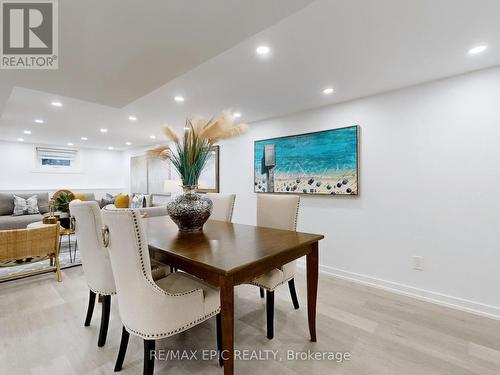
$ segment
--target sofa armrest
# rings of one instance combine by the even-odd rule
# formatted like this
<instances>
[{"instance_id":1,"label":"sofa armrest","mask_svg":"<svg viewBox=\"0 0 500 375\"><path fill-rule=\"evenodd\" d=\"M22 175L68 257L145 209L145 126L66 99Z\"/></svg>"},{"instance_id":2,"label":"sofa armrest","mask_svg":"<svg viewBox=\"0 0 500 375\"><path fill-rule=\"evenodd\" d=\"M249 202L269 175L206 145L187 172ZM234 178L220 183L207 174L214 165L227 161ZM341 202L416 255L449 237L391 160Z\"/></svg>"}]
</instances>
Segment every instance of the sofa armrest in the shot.
<instances>
[{"instance_id":1,"label":"sofa armrest","mask_svg":"<svg viewBox=\"0 0 500 375\"><path fill-rule=\"evenodd\" d=\"M166 207L167 206L155 206L153 207L149 207L141 208L139 209L141 214L146 216L147 217L167 216L168 214Z\"/></svg>"}]
</instances>

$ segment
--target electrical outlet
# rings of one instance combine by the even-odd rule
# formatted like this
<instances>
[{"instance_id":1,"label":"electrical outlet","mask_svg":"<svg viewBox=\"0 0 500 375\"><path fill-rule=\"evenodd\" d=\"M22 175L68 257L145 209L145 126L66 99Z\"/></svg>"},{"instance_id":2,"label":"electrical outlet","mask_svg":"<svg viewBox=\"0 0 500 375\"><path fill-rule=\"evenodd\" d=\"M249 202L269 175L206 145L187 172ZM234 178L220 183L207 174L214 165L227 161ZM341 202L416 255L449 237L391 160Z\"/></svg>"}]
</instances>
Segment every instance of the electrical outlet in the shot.
<instances>
[{"instance_id":1,"label":"electrical outlet","mask_svg":"<svg viewBox=\"0 0 500 375\"><path fill-rule=\"evenodd\" d=\"M424 258L421 256L413 256L413 269L419 271L423 271L424 269L424 263L423 265Z\"/></svg>"}]
</instances>

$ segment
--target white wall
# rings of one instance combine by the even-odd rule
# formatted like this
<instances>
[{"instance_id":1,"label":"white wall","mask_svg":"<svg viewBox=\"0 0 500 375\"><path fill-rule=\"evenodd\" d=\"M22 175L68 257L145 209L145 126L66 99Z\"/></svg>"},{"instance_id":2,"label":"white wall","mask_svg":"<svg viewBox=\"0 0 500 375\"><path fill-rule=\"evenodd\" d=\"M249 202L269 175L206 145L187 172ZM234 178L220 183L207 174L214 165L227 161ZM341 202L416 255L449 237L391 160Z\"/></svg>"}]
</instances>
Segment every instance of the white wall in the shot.
<instances>
[{"instance_id":1,"label":"white wall","mask_svg":"<svg viewBox=\"0 0 500 375\"><path fill-rule=\"evenodd\" d=\"M128 183L128 171L123 168L123 152L108 151L89 149L79 149L81 167L79 173L39 173L36 168L35 145L23 143L13 143L0 141L0 191L41 190L55 191L62 188L67 188L75 192L84 191L93 191L99 197L106 192L112 193L124 191Z\"/></svg>"},{"instance_id":2,"label":"white wall","mask_svg":"<svg viewBox=\"0 0 500 375\"><path fill-rule=\"evenodd\" d=\"M442 302L493 314L500 315L500 92L500 67L454 78L252 124L251 129L244 137L226 142L221 148L221 192L235 192L237 196L234 218L235 222L255 224L256 195L253 191L253 140L341 127L357 124L361 127L360 197L320 197L302 196L298 230L325 234L320 247L322 270L433 299ZM412 271L412 255L424 256L424 271Z\"/></svg>"}]
</instances>

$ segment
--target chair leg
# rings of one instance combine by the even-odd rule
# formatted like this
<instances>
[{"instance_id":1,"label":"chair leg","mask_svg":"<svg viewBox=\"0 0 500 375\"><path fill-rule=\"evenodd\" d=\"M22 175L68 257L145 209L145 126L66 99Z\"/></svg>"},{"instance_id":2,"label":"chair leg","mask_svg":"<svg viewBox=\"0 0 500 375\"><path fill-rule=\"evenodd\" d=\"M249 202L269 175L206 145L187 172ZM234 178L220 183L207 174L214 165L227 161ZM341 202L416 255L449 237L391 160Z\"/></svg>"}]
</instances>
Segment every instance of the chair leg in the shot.
<instances>
[{"instance_id":1,"label":"chair leg","mask_svg":"<svg viewBox=\"0 0 500 375\"><path fill-rule=\"evenodd\" d=\"M299 309L299 303L297 297L294 281L293 277L292 279L288 281L288 284L290 293L292 300L293 305L295 309Z\"/></svg>"},{"instance_id":2,"label":"chair leg","mask_svg":"<svg viewBox=\"0 0 500 375\"><path fill-rule=\"evenodd\" d=\"M154 357L151 352L155 350L155 340L146 340L145 338L144 343L144 357L143 374L146 375L153 375L154 371Z\"/></svg>"},{"instance_id":3,"label":"chair leg","mask_svg":"<svg viewBox=\"0 0 500 375\"><path fill-rule=\"evenodd\" d=\"M122 370L122 368L126 353L130 335L128 331L127 331L124 326L122 329L122 333L119 351L114 370L114 372L118 372Z\"/></svg>"},{"instance_id":4,"label":"chair leg","mask_svg":"<svg viewBox=\"0 0 500 375\"><path fill-rule=\"evenodd\" d=\"M260 288L260 297L263 298L264 298L264 289L262 288Z\"/></svg>"},{"instance_id":5,"label":"chair leg","mask_svg":"<svg viewBox=\"0 0 500 375\"><path fill-rule=\"evenodd\" d=\"M267 323L267 338L269 339L273 339L274 335L274 291L271 291L267 290L266 293L266 301Z\"/></svg>"},{"instance_id":6,"label":"chair leg","mask_svg":"<svg viewBox=\"0 0 500 375\"><path fill-rule=\"evenodd\" d=\"M217 348L219 355L219 364L222 368L223 366L223 358L222 354L223 350L222 341L222 330L221 313L220 313L216 315L216 326L217 344Z\"/></svg>"},{"instance_id":7,"label":"chair leg","mask_svg":"<svg viewBox=\"0 0 500 375\"><path fill-rule=\"evenodd\" d=\"M57 281L60 282L62 281L62 277L60 265L59 256L58 254L55 258L56 274Z\"/></svg>"},{"instance_id":8,"label":"chair leg","mask_svg":"<svg viewBox=\"0 0 500 375\"><path fill-rule=\"evenodd\" d=\"M105 345L107 334L109 324L109 320L111 303L111 296L109 295L105 295L107 296L103 296L102 309L101 321L100 325L100 329L98 341L98 347L102 347Z\"/></svg>"},{"instance_id":9,"label":"chair leg","mask_svg":"<svg viewBox=\"0 0 500 375\"><path fill-rule=\"evenodd\" d=\"M89 326L91 322L92 317L95 304L96 295L91 289L89 292L89 299L87 313L85 321L84 326Z\"/></svg>"}]
</instances>

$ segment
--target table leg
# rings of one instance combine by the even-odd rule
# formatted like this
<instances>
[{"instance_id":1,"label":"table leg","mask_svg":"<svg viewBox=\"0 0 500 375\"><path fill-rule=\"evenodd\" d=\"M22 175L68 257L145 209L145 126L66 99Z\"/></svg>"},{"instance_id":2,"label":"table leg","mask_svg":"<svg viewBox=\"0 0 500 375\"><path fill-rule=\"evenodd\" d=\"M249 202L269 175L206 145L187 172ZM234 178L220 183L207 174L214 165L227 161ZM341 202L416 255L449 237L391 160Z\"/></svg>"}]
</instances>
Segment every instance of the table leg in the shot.
<instances>
[{"instance_id":1,"label":"table leg","mask_svg":"<svg viewBox=\"0 0 500 375\"><path fill-rule=\"evenodd\" d=\"M316 242L311 245L311 252L306 256L307 272L307 294L308 316L309 329L310 333L310 338L312 342L316 342L316 307L317 299L318 277L318 269L319 265L318 256L318 242Z\"/></svg>"},{"instance_id":2,"label":"table leg","mask_svg":"<svg viewBox=\"0 0 500 375\"><path fill-rule=\"evenodd\" d=\"M70 263L73 263L72 259L71 250L72 250L71 247L71 238L69 233L67 236L68 240L69 252L70 259Z\"/></svg>"},{"instance_id":3,"label":"table leg","mask_svg":"<svg viewBox=\"0 0 500 375\"><path fill-rule=\"evenodd\" d=\"M234 285L232 277L221 277L220 288L221 316L222 324L223 360L224 358L224 375L233 375L234 369L234 290Z\"/></svg>"}]
</instances>

